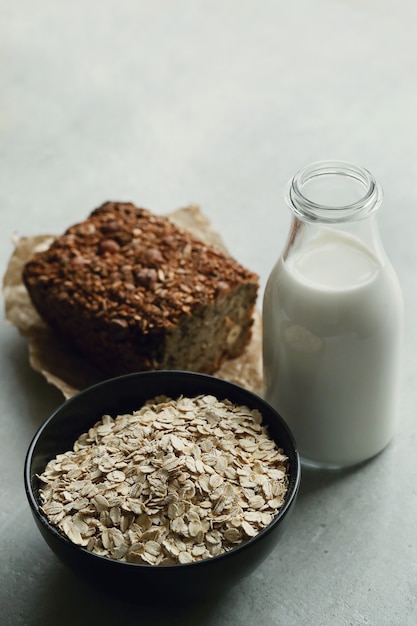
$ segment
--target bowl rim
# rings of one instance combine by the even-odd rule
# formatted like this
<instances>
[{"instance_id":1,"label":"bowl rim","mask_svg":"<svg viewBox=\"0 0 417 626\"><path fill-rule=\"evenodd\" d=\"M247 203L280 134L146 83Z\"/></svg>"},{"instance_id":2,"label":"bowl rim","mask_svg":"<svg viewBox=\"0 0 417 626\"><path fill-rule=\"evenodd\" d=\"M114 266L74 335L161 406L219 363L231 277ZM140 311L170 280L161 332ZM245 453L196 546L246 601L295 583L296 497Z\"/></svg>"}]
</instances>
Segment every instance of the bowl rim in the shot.
<instances>
[{"instance_id":1,"label":"bowl rim","mask_svg":"<svg viewBox=\"0 0 417 626\"><path fill-rule=\"evenodd\" d=\"M211 375L185 370L150 370L141 372L135 372L105 379L78 392L58 405L37 429L28 447L24 462L24 485L26 495L32 514L39 523L57 539L73 551L80 552L97 563L101 560L107 567L109 562L114 567L120 567L127 571L126 567L136 570L172 570L178 568L202 568L216 562L228 560L238 553L248 550L263 537L271 533L278 524L285 518L292 507L299 491L301 476L301 460L292 431L279 413L265 400L259 395L236 383ZM287 455L293 457L292 464L296 466L290 469L289 484L283 505L270 523L255 535L227 551L214 556L188 563L180 563L155 565L144 563L133 563L112 559L107 556L100 555L74 543L49 521L46 515L42 510L35 495L36 489L31 482L35 476L31 470L33 455L37 445L47 427L66 406L79 401L80 397L94 393L103 387L131 378L161 377L167 376L180 378L187 377L202 379L222 385L226 388L234 388L258 404L263 405L278 421L285 432L292 448L291 452L284 450Z\"/></svg>"}]
</instances>

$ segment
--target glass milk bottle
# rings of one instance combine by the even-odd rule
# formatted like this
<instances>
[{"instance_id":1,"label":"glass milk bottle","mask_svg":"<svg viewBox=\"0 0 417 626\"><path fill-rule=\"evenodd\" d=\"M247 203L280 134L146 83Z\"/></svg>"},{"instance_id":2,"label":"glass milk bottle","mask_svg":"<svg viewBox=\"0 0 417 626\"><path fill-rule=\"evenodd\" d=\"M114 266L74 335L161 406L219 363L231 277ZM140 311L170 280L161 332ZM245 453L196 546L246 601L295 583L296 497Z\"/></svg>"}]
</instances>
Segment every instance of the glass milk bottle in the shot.
<instances>
[{"instance_id":1,"label":"glass milk bottle","mask_svg":"<svg viewBox=\"0 0 417 626\"><path fill-rule=\"evenodd\" d=\"M350 163L329 161L314 163L298 172L290 182L286 191L286 200L293 214L291 228L286 246L270 275L265 291L263 307L263 356L266 400L281 414L292 430L304 464L320 467L341 468L357 464L376 455L388 444L394 433L398 401L403 319L402 294L396 274L384 251L378 234L377 212L382 202L382 190L371 173Z\"/></svg>"}]
</instances>

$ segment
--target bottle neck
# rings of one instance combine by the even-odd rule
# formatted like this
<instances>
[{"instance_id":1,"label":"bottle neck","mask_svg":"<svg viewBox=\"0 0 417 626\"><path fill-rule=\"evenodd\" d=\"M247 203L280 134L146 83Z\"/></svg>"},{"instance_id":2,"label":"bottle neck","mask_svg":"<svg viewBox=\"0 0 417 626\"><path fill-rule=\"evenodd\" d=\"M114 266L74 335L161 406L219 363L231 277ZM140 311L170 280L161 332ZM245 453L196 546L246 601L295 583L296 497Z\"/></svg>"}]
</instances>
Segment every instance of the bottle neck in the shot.
<instances>
[{"instance_id":1,"label":"bottle neck","mask_svg":"<svg viewBox=\"0 0 417 626\"><path fill-rule=\"evenodd\" d=\"M350 223L324 224L321 222L310 222L302 220L296 216L293 217L288 238L283 254L284 260L291 254L313 243L315 239L319 240L320 236L329 231L338 235L351 237L358 241L367 248L370 252L381 260L386 256L380 237L376 215L371 215L368 219Z\"/></svg>"},{"instance_id":2,"label":"bottle neck","mask_svg":"<svg viewBox=\"0 0 417 626\"><path fill-rule=\"evenodd\" d=\"M323 231L331 231L356 238L381 260L385 255L380 239L376 215L382 201L382 190L370 172L347 162L327 161L314 163L299 171L287 185L286 200L293 214L292 224L284 255L284 260L291 253L308 244Z\"/></svg>"},{"instance_id":3,"label":"bottle neck","mask_svg":"<svg viewBox=\"0 0 417 626\"><path fill-rule=\"evenodd\" d=\"M294 215L305 222L326 224L330 225L335 224L350 223L366 219L378 210L382 202L383 196L381 187L369 171L347 162L339 161L324 161L311 164L299 171L287 185L286 194L286 201Z\"/></svg>"}]
</instances>

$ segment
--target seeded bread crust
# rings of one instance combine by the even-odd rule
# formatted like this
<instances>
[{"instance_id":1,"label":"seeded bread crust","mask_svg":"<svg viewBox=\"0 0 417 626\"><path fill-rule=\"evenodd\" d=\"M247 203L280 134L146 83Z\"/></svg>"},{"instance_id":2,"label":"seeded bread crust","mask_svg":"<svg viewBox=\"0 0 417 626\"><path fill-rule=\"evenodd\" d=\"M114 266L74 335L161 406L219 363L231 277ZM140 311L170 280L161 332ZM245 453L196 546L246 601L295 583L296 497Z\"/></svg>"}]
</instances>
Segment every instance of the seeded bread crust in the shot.
<instances>
[{"instance_id":1,"label":"seeded bread crust","mask_svg":"<svg viewBox=\"0 0 417 626\"><path fill-rule=\"evenodd\" d=\"M186 369L208 373L215 373L224 361L239 356L249 342L258 288L258 277L225 254L176 226L164 217L155 215L130 203L107 202L96 210L84 221L71 227L51 244L48 250L36 254L24 267L23 280L34 305L43 319L91 362L111 376L148 369Z\"/></svg>"}]
</instances>

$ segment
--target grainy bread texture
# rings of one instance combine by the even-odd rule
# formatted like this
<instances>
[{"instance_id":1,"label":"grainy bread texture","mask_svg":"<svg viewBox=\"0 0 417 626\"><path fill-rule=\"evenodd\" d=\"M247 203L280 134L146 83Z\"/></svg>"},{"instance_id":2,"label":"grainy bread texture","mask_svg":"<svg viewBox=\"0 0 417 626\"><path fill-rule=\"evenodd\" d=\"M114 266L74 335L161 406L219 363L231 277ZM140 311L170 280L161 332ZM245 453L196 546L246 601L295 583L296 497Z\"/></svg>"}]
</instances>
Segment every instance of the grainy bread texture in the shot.
<instances>
[{"instance_id":1,"label":"grainy bread texture","mask_svg":"<svg viewBox=\"0 0 417 626\"><path fill-rule=\"evenodd\" d=\"M206 244L162 217L128 203L108 202L97 209L84 221L71 227L61 236L56 238L48 250L36 254L24 267L23 279L34 305L44 320L90 361L110 375L115 375L148 369L186 369L213 374L225 360L239 356L249 342L258 287L258 277L222 252Z\"/></svg>"}]
</instances>

